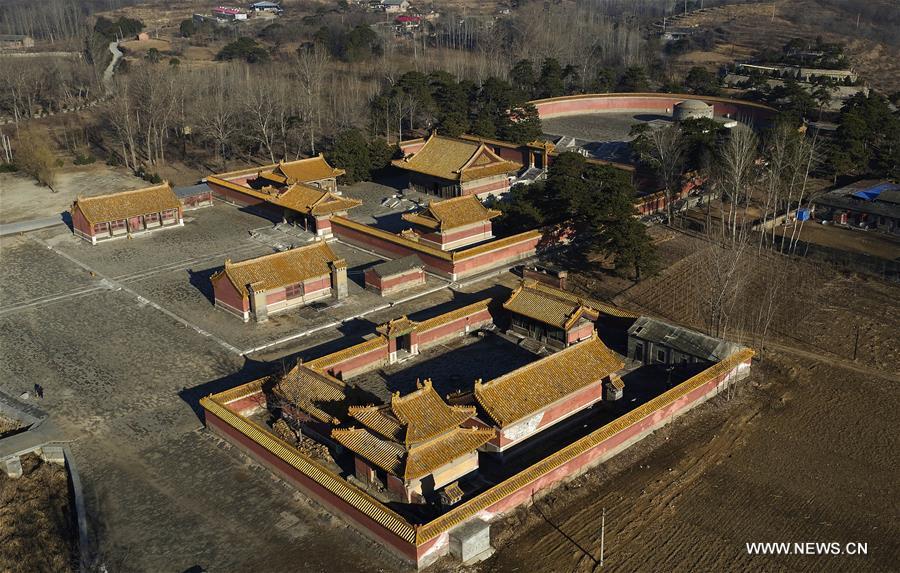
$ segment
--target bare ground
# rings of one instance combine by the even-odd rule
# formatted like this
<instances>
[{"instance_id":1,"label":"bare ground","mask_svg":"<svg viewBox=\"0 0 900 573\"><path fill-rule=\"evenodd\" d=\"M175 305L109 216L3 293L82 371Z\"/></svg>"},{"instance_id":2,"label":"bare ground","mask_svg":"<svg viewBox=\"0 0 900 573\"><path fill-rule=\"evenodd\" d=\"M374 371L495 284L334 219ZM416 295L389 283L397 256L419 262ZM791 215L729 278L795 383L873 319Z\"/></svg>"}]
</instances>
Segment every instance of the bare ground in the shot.
<instances>
[{"instance_id":1,"label":"bare ground","mask_svg":"<svg viewBox=\"0 0 900 573\"><path fill-rule=\"evenodd\" d=\"M729 61L748 59L764 48L779 48L791 39L798 37L813 39L821 35L825 41L844 42L854 68L869 85L887 94L900 89L900 48L865 39L856 28L856 19L814 0L795 0L787 3L778 2L773 16L773 3L759 3L732 5L701 13L692 14L678 21L677 26L698 26L702 29L723 30L723 38L712 52L716 56L702 56L700 52L691 52L678 58L685 65L719 64L723 57ZM897 10L896 2L882 2L885 10ZM825 23L830 31L823 31ZM863 21L862 27L871 26ZM885 25L877 22L874 26Z\"/></svg>"},{"instance_id":2,"label":"bare ground","mask_svg":"<svg viewBox=\"0 0 900 573\"><path fill-rule=\"evenodd\" d=\"M900 557L896 501L900 493L894 476L898 473L896 425L900 400L890 381L778 351L757 367L752 380L732 399L712 401L613 460L504 520L494 531L497 556L478 567L478 571L596 571L600 552L600 513L606 509L605 571L891 571ZM744 543L762 541L867 542L868 556L750 556Z\"/></svg>"},{"instance_id":3,"label":"bare ground","mask_svg":"<svg viewBox=\"0 0 900 573\"><path fill-rule=\"evenodd\" d=\"M70 208L77 195L87 196L136 189L151 185L143 180L134 176L125 168L114 168L99 163L87 166L67 168L58 172L53 190L39 185L30 177L17 173L0 173L0 223L4 224L57 215Z\"/></svg>"},{"instance_id":4,"label":"bare ground","mask_svg":"<svg viewBox=\"0 0 900 573\"><path fill-rule=\"evenodd\" d=\"M795 309L780 313L751 377L732 397L723 396L705 404L634 447L497 523L492 532L495 557L473 568L483 572L597 571L600 552L600 514L606 509L605 571L893 571L900 557L900 497L897 426L900 409L900 342L897 338L900 285L797 261L797 274L805 278L793 282ZM662 259L672 266L658 276L642 282L615 299L620 304L677 321L695 325L703 310L687 303L705 242L677 234L659 243ZM866 542L867 556L750 556L746 542ZM437 569L456 570L460 567L444 560ZM862 340L853 359L856 327Z\"/></svg>"}]
</instances>

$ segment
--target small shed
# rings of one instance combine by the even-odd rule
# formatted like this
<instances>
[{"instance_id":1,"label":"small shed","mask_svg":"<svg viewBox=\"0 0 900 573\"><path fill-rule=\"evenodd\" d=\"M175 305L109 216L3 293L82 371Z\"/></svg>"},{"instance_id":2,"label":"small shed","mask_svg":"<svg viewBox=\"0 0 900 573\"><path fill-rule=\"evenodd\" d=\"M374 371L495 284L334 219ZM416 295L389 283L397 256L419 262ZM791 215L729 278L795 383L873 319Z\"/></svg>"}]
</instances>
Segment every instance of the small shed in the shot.
<instances>
[{"instance_id":1,"label":"small shed","mask_svg":"<svg viewBox=\"0 0 900 573\"><path fill-rule=\"evenodd\" d=\"M417 255L412 255L387 261L374 265L365 271L365 285L367 289L373 290L384 296L421 285L425 283L424 265Z\"/></svg>"},{"instance_id":2,"label":"small shed","mask_svg":"<svg viewBox=\"0 0 900 573\"><path fill-rule=\"evenodd\" d=\"M645 364L659 364L665 366L674 366L701 363L717 363L740 349L740 345L655 319L643 316L636 320L628 330L628 357Z\"/></svg>"}]
</instances>

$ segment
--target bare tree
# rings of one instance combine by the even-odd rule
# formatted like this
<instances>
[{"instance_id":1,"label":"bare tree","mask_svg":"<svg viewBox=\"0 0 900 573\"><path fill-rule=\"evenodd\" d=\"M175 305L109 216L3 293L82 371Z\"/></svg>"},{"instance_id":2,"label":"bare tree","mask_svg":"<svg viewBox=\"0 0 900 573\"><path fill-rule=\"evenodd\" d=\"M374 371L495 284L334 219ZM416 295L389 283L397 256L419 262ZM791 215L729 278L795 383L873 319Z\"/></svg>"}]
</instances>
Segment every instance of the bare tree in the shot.
<instances>
[{"instance_id":1,"label":"bare tree","mask_svg":"<svg viewBox=\"0 0 900 573\"><path fill-rule=\"evenodd\" d=\"M312 48L298 50L295 67L297 76L302 92L301 107L307 126L309 137L309 145L311 153L315 156L316 150L316 137L321 131L321 121L322 95L323 85L329 68L330 58L326 50L316 43Z\"/></svg>"},{"instance_id":2,"label":"bare tree","mask_svg":"<svg viewBox=\"0 0 900 573\"><path fill-rule=\"evenodd\" d=\"M683 170L685 146L682 129L676 123L662 128L649 131L648 136L650 147L647 158L663 182L666 196L667 224L672 225L672 205L676 191L680 191L681 181Z\"/></svg>"}]
</instances>

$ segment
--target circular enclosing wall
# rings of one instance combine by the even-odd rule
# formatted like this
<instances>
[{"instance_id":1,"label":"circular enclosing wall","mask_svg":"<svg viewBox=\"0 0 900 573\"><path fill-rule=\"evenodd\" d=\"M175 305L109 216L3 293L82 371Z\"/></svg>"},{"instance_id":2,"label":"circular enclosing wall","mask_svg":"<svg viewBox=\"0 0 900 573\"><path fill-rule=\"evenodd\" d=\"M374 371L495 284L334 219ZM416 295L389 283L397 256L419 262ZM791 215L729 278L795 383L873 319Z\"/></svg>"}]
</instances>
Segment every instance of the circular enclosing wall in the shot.
<instances>
[{"instance_id":1,"label":"circular enclosing wall","mask_svg":"<svg viewBox=\"0 0 900 573\"><path fill-rule=\"evenodd\" d=\"M678 121L706 118L712 119L714 116L714 107L700 100L685 100L675 104L673 108L673 120Z\"/></svg>"}]
</instances>

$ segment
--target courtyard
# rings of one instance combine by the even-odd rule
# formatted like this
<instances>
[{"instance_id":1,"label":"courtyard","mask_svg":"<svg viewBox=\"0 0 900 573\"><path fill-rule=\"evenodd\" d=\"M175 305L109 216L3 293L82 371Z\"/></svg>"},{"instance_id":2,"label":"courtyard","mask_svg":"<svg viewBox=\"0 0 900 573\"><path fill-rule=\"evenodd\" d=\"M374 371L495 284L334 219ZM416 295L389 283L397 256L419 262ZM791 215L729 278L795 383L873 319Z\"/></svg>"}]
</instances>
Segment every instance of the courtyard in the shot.
<instances>
[{"instance_id":1,"label":"courtyard","mask_svg":"<svg viewBox=\"0 0 900 573\"><path fill-rule=\"evenodd\" d=\"M354 534L352 544L347 544L348 526L254 464L204 429L197 402L203 396L264 376L283 361L314 358L367 333L379 323L401 314L461 303L493 287L495 280L450 288L447 282L430 277L422 289L385 298L363 290L359 269L381 258L335 241L332 248L349 261L351 296L341 304L277 315L265 324L245 323L214 307L209 297L207 277L229 257L239 260L273 252L278 244L302 238L293 229L277 230L265 219L218 202L214 207L188 212L185 226L133 239L122 239L95 246L74 237L66 227L58 226L31 233L0 238L0 349L0 390L17 397L38 383L45 389L39 405L54 419L59 441L68 442L82 472L91 538L100 542L96 552L112 571L185 570L198 565L210 570L248 570L264 555L273 569L333 570L335 549L341 547L341 568L360 571L399 570L405 566L377 546ZM251 534L248 523L268 524L266 536Z\"/></svg>"}]
</instances>

